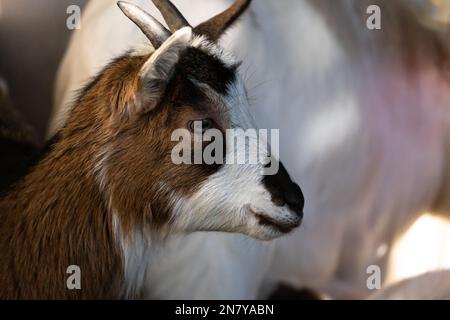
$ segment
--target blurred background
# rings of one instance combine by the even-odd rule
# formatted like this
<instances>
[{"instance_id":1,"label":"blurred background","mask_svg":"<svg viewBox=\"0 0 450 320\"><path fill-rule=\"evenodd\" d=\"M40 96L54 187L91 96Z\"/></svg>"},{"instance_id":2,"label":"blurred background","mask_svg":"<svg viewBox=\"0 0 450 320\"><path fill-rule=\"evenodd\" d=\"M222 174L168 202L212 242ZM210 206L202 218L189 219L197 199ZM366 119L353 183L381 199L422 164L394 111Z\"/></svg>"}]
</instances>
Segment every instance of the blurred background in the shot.
<instances>
[{"instance_id":1,"label":"blurred background","mask_svg":"<svg viewBox=\"0 0 450 320\"><path fill-rule=\"evenodd\" d=\"M83 9L88 0L0 0L0 76L6 80L12 100L23 116L33 127L36 131L38 141L43 142L52 106L53 92L56 73L72 32L66 27L67 11L68 5L78 5ZM450 223L441 218L425 215L413 225L394 249L395 263L398 268L391 268L392 274L388 274L388 280L395 280L417 275L423 272L436 269L443 266L450 268ZM423 23L433 29L447 28L450 15L450 0L432 0L428 2L420 0L409 0L417 3L416 11L423 16ZM449 35L449 31L442 33Z\"/></svg>"},{"instance_id":2,"label":"blurred background","mask_svg":"<svg viewBox=\"0 0 450 320\"><path fill-rule=\"evenodd\" d=\"M82 8L88 0L40 0L36 1L24 0L0 0L0 76L5 79L9 87L9 92L15 105L21 112L23 117L35 128L39 142L43 141L52 103L52 92L57 69L66 47L71 33L66 26L67 15L66 10L69 5L78 5Z\"/></svg>"},{"instance_id":3,"label":"blurred background","mask_svg":"<svg viewBox=\"0 0 450 320\"><path fill-rule=\"evenodd\" d=\"M69 5L78 5L82 10L89 0L0 0L0 77L4 77L9 86L10 94L16 106L25 118L36 130L39 141L43 142L52 104L52 93L56 72L67 45L71 32L65 25L68 15L66 11ZM423 18L423 23L428 25L434 29L447 28L450 14L450 2L446 0L407 0L415 3L415 9Z\"/></svg>"}]
</instances>

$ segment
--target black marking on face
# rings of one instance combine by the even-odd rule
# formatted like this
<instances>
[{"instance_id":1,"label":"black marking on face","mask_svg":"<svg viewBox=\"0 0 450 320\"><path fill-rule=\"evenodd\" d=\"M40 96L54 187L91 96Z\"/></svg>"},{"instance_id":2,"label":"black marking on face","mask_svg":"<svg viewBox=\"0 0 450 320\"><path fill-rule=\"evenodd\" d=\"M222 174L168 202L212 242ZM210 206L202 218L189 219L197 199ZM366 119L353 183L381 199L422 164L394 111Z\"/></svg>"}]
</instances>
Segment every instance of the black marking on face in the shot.
<instances>
[{"instance_id":1,"label":"black marking on face","mask_svg":"<svg viewBox=\"0 0 450 320\"><path fill-rule=\"evenodd\" d=\"M303 193L298 185L292 181L287 171L282 163L280 161L279 166L279 171L274 175L268 175L264 176L263 181L265 186L271 194L273 203L278 206L288 205L289 208L299 215L303 215L304 199ZM270 163L266 166L269 167Z\"/></svg>"},{"instance_id":2,"label":"black marking on face","mask_svg":"<svg viewBox=\"0 0 450 320\"><path fill-rule=\"evenodd\" d=\"M226 95L228 86L235 81L236 78L237 66L233 67L227 67L224 62L213 56L197 48L189 47L185 51L181 56L177 66L177 71L187 76L191 76L198 81L207 84L219 94Z\"/></svg>"}]
</instances>

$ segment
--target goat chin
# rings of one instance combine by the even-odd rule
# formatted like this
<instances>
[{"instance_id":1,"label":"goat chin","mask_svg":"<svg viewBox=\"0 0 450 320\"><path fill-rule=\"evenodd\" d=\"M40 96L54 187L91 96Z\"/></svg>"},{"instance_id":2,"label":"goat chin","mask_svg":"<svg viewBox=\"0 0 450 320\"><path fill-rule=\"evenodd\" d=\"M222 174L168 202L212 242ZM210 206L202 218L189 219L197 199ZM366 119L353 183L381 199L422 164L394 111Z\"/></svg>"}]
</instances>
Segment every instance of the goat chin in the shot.
<instances>
[{"instance_id":1,"label":"goat chin","mask_svg":"<svg viewBox=\"0 0 450 320\"><path fill-rule=\"evenodd\" d=\"M262 243L236 235L201 233L173 240L151 254L147 283L147 297L168 298L255 298L269 290L276 281L314 288L334 287L339 273L340 283L366 295L371 294L366 287L367 266L377 264L385 271L393 239L421 213L431 209L443 188L442 183L450 163L448 122L450 111L449 85L427 44L426 33L419 24L410 26L418 37L408 39L411 50L417 51L414 59L396 39L403 38L401 25L387 14L383 27L390 29L374 40L354 8L343 1L259 0L252 3L252 13L224 39L237 55L250 63L241 69L248 70L247 80L257 104L256 117L261 128L281 128L282 159L294 179L303 183L306 201L304 225L293 234L270 244ZM49 132L53 134L64 121L75 90L114 56L145 41L135 27L127 23L113 3L104 1L91 1L85 11L82 29L75 32L60 69L56 86L54 112ZM225 8L230 1L180 0L174 2L193 24ZM139 5L159 17L147 0L138 0ZM393 10L403 10L391 1L383 3ZM448 198L439 207L448 210ZM357 1L362 7L366 1Z\"/></svg>"}]
</instances>

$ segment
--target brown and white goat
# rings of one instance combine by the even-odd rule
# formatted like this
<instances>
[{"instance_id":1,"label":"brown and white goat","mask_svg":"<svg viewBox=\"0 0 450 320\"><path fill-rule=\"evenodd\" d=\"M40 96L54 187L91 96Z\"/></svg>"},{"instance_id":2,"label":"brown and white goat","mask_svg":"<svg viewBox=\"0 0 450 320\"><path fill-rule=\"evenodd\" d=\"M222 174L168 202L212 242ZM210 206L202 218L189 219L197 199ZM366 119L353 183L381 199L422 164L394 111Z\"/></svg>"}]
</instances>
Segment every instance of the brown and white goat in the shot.
<instances>
[{"instance_id":1,"label":"brown and white goat","mask_svg":"<svg viewBox=\"0 0 450 320\"><path fill-rule=\"evenodd\" d=\"M47 155L16 188L0 201L2 220L0 227L0 298L121 298L138 296L146 265L145 249L172 234L200 231L238 232L266 240L278 237L299 226L302 218L303 198L301 191L282 166L276 176L263 175L264 168L262 164L226 165L176 165L171 160L171 151L176 143L171 141L171 133L178 128L192 128L193 121L201 121L208 126L224 131L229 128L250 128L254 124L249 114L246 90L236 71L239 62L215 44L220 36L244 11L251 1L238 0L228 10L193 29L169 1L155 1L169 25L170 31L141 9L131 4L119 2L120 9L144 32L155 48L146 53L131 52L113 61L83 90L64 127ZM80 266L81 274L81 290L68 290L66 269L72 265Z\"/></svg>"}]
</instances>

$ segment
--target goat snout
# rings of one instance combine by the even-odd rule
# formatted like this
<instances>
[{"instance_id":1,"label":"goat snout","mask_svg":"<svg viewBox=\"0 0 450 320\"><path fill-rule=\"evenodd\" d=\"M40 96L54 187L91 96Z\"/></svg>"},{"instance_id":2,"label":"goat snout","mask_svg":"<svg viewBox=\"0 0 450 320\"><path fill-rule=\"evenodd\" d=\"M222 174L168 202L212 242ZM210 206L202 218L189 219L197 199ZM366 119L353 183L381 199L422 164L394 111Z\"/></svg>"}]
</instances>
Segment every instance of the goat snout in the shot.
<instances>
[{"instance_id":1,"label":"goat snout","mask_svg":"<svg viewBox=\"0 0 450 320\"><path fill-rule=\"evenodd\" d=\"M263 181L266 187L271 194L273 203L278 206L283 206L287 205L291 210L301 218L303 217L304 197L300 187L295 183L291 179L287 171L282 163L280 161L278 172L274 175L269 175L264 177Z\"/></svg>"},{"instance_id":2,"label":"goat snout","mask_svg":"<svg viewBox=\"0 0 450 320\"><path fill-rule=\"evenodd\" d=\"M284 194L284 199L289 208L302 218L303 216L304 201L304 197L302 192L300 188L296 183L292 183L287 189Z\"/></svg>"}]
</instances>

